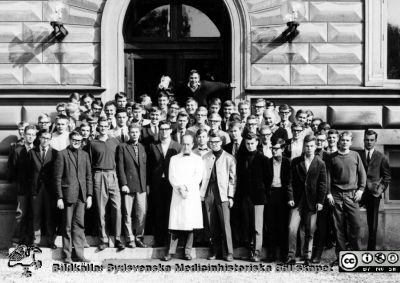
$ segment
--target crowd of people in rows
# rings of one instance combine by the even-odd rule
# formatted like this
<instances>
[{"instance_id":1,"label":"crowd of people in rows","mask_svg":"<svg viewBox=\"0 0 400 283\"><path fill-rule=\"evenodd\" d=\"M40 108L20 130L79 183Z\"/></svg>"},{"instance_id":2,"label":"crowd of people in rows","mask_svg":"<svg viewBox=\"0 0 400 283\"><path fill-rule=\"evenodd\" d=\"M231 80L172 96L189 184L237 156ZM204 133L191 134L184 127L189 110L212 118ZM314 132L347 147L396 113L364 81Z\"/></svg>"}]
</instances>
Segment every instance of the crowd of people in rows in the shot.
<instances>
[{"instance_id":1,"label":"crowd of people in rows","mask_svg":"<svg viewBox=\"0 0 400 283\"><path fill-rule=\"evenodd\" d=\"M221 258L232 262L234 247L245 246L249 248L251 261L260 262L262 246L266 247L266 262L280 261L295 265L297 256L301 256L305 264L319 263L324 249L336 245L336 251L360 249L360 205L366 205L369 235L368 250L375 250L380 198L390 182L390 170L386 157L374 148L378 137L375 131L366 129L364 137L365 148L358 152L351 150L353 136L350 131L338 131L306 109L292 114L292 108L286 104L276 106L274 102L259 98L252 104L248 101L240 101L237 106L233 100L221 101L218 97L196 96L202 85L197 72L190 73L198 78L189 81L188 87L192 95L182 105L166 90L157 91L157 100L153 103L149 95L142 95L137 103L128 99L124 92L117 93L114 100L105 103L89 94L72 94L69 102L56 105L57 115L53 121L47 113L39 115L37 124L19 123L18 128L21 137L10 151L9 166L11 177L16 183L18 201L13 243L39 245L45 229L47 246L54 248L57 231L62 235L64 261L69 264L72 260L89 261L84 256L84 249L87 245L85 234L99 235L99 250L109 247L109 235L115 236L114 246L119 249L148 247L143 239L145 234L154 235L154 246L168 246L168 254L162 259L167 261L174 257L179 239L183 238L185 246L185 259L190 260L192 245L211 246L209 259Z\"/></svg>"}]
</instances>

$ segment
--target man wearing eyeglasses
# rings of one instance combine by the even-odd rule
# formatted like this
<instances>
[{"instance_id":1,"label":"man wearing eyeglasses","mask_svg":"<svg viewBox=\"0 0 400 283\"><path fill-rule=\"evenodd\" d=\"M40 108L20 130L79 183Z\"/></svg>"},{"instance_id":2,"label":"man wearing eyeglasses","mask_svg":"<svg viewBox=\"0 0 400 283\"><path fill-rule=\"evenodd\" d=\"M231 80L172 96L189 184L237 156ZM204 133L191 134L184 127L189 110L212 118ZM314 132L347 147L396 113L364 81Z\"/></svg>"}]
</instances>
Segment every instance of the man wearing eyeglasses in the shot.
<instances>
[{"instance_id":1,"label":"man wearing eyeglasses","mask_svg":"<svg viewBox=\"0 0 400 283\"><path fill-rule=\"evenodd\" d=\"M286 130L288 134L288 139L292 138L292 134L291 127L292 124L289 119L292 113L291 109L288 104L284 104L280 106L279 107L279 115L281 119L280 123L278 123L278 126Z\"/></svg>"},{"instance_id":2,"label":"man wearing eyeglasses","mask_svg":"<svg viewBox=\"0 0 400 283\"><path fill-rule=\"evenodd\" d=\"M171 157L179 153L181 148L180 144L171 139L171 134L172 130L168 121L161 121L159 124L159 141L155 143L151 143L148 152L149 173L150 186L149 205L150 223L154 225L153 229L155 237L156 245L161 246L165 245L168 238L168 223L170 206L172 195L172 188L168 179L169 169L169 164Z\"/></svg>"},{"instance_id":3,"label":"man wearing eyeglasses","mask_svg":"<svg viewBox=\"0 0 400 283\"><path fill-rule=\"evenodd\" d=\"M273 154L272 155L271 145L272 147L271 142L272 132L270 128L268 126L264 125L263 125L260 130L260 142L258 146L258 148L266 157L271 158Z\"/></svg>"},{"instance_id":4,"label":"man wearing eyeglasses","mask_svg":"<svg viewBox=\"0 0 400 283\"><path fill-rule=\"evenodd\" d=\"M265 120L264 122L263 114L266 108L266 101L263 99L257 99L257 100L254 106L253 106L255 111L254 112L255 115L257 119L258 126L260 127L263 125L265 125Z\"/></svg>"},{"instance_id":5,"label":"man wearing eyeglasses","mask_svg":"<svg viewBox=\"0 0 400 283\"><path fill-rule=\"evenodd\" d=\"M222 142L222 146L224 146L229 143L230 143L230 138L228 134L220 129L222 119L220 115L218 114L210 114L209 117L210 130L209 135L214 134L220 137L220 138Z\"/></svg>"},{"instance_id":6,"label":"man wearing eyeglasses","mask_svg":"<svg viewBox=\"0 0 400 283\"><path fill-rule=\"evenodd\" d=\"M213 250L209 259L215 259L221 255L223 255L225 260L228 261L233 261L233 248L230 221L230 208L235 204L233 200L236 188L236 162L234 157L222 149L222 140L217 134L210 134L210 139L209 143L211 147L212 151L203 156L203 160L205 169L202 184L200 190L200 195L206 207L206 212L211 234L213 246ZM223 251L227 251L224 256Z\"/></svg>"},{"instance_id":7,"label":"man wearing eyeglasses","mask_svg":"<svg viewBox=\"0 0 400 283\"><path fill-rule=\"evenodd\" d=\"M81 262L90 262L84 256L84 246L85 242L84 225L85 206L88 210L92 204L92 196L93 190L91 166L89 156L86 152L81 149L81 145L83 137L79 132L74 131L69 134L70 145L65 149L57 153L57 157L55 163L55 186L57 198L57 205L58 209L62 210L62 217L63 221L62 229L63 255L65 263L72 263L72 245L74 246L75 254L74 260Z\"/></svg>"}]
</instances>

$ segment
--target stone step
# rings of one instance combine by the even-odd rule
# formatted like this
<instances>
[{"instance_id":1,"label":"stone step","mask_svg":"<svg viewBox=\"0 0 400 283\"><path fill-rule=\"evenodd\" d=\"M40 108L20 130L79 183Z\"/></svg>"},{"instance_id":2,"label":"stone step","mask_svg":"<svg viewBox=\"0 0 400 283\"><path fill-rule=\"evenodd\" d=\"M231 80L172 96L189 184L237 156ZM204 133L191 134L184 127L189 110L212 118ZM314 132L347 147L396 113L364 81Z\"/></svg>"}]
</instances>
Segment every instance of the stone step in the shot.
<instances>
[{"instance_id":1,"label":"stone step","mask_svg":"<svg viewBox=\"0 0 400 283\"><path fill-rule=\"evenodd\" d=\"M5 180L0 180L0 204L16 204L17 196L15 183L11 183Z\"/></svg>"},{"instance_id":2,"label":"stone step","mask_svg":"<svg viewBox=\"0 0 400 283\"><path fill-rule=\"evenodd\" d=\"M162 247L150 248L133 248L135 249L126 248L120 252L115 248L107 248L100 252L97 247L85 248L84 254L86 258L92 261L99 262L106 260L111 260L118 259L122 260L135 259L159 259L166 255L167 249ZM58 248L53 250L49 248L41 248L42 253L37 255L36 259L45 260L63 260L62 252L62 248ZM192 249L191 254L192 258L203 259L207 258L210 254L210 249L203 247L197 247ZM234 251L234 258L246 260L249 256L249 251L245 248L236 248ZM334 249L330 249L323 254L323 260L333 260L335 257ZM178 247L177 251L176 258L182 258L184 253L184 247ZM262 258L266 258L266 252L264 248L262 251ZM9 253L13 252L15 248L10 248Z\"/></svg>"},{"instance_id":3,"label":"stone step","mask_svg":"<svg viewBox=\"0 0 400 283\"><path fill-rule=\"evenodd\" d=\"M7 180L8 176L8 156L1 155L0 158L0 179L3 180Z\"/></svg>"}]
</instances>

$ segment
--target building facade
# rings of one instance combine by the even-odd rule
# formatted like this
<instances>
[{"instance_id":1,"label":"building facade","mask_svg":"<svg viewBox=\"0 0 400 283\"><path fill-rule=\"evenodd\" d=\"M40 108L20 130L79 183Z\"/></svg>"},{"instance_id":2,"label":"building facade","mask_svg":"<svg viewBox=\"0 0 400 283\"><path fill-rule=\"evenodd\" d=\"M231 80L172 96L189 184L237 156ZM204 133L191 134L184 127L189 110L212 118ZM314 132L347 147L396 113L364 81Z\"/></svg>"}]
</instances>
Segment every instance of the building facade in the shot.
<instances>
[{"instance_id":1,"label":"building facade","mask_svg":"<svg viewBox=\"0 0 400 283\"><path fill-rule=\"evenodd\" d=\"M361 148L363 143L363 130L370 127L379 133L377 148L387 154L394 177L381 206L378 237L381 248L400 248L400 241L397 236L400 229L397 218L400 212L400 64L399 56L400 22L396 18L400 8L397 0L338 0L334 1L238 0L110 0L20 1L0 0L0 225L12 227L16 197L13 185L7 181L7 156L10 143L16 140L16 124L22 120L35 124L39 113L53 113L58 102L65 101L71 92L92 93L106 101L111 100L117 91L126 91L132 99L143 93L151 93L162 75L168 73L177 84L184 82L189 69L199 69L201 73L217 80L235 83L231 94L234 100L265 98L278 104L287 103L295 109L307 108L339 130L350 129L355 134L354 148ZM56 40L50 23L56 15L64 24L69 34L61 40ZM287 29L288 16L293 16L300 24L297 29L300 33L292 39L282 38L281 34ZM0 246L8 246L12 229L0 232ZM364 218L363 233L365 238L367 226Z\"/></svg>"}]
</instances>

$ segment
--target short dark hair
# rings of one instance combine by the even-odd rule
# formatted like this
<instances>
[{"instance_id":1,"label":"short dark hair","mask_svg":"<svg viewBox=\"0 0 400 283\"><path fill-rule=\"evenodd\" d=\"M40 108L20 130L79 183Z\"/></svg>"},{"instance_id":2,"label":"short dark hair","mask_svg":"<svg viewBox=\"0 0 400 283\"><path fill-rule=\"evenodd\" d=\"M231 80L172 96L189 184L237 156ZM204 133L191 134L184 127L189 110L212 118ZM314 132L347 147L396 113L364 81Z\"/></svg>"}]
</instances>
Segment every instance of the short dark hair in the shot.
<instances>
[{"instance_id":1,"label":"short dark hair","mask_svg":"<svg viewBox=\"0 0 400 283\"><path fill-rule=\"evenodd\" d=\"M114 97L116 102L118 100L116 99L123 98L127 98L127 94L124 92L117 92Z\"/></svg>"},{"instance_id":2,"label":"short dark hair","mask_svg":"<svg viewBox=\"0 0 400 283\"><path fill-rule=\"evenodd\" d=\"M155 106L152 106L149 111L149 113L161 112L159 111L161 110L157 107Z\"/></svg>"},{"instance_id":3,"label":"short dark hair","mask_svg":"<svg viewBox=\"0 0 400 283\"><path fill-rule=\"evenodd\" d=\"M379 138L378 137L378 135L376 131L370 129L366 129L364 132L364 139L366 136L373 135L375 136L375 139Z\"/></svg>"},{"instance_id":4,"label":"short dark hair","mask_svg":"<svg viewBox=\"0 0 400 283\"><path fill-rule=\"evenodd\" d=\"M126 108L118 108L116 111L115 117L116 116L118 115L116 114L123 113L127 113L127 112Z\"/></svg>"},{"instance_id":5,"label":"short dark hair","mask_svg":"<svg viewBox=\"0 0 400 283\"><path fill-rule=\"evenodd\" d=\"M291 112L291 109L289 105L287 104L283 104L279 106L279 111L286 110L290 110Z\"/></svg>"},{"instance_id":6,"label":"short dark hair","mask_svg":"<svg viewBox=\"0 0 400 283\"><path fill-rule=\"evenodd\" d=\"M167 97L165 98L169 99L169 97L167 93L163 91L160 91L157 97L158 99L162 97Z\"/></svg>"},{"instance_id":7,"label":"short dark hair","mask_svg":"<svg viewBox=\"0 0 400 283\"><path fill-rule=\"evenodd\" d=\"M82 129L84 127L90 127L89 123L87 122L82 122L79 127L79 129Z\"/></svg>"},{"instance_id":8,"label":"short dark hair","mask_svg":"<svg viewBox=\"0 0 400 283\"><path fill-rule=\"evenodd\" d=\"M138 103L134 103L132 107L132 111L135 110L143 110L143 106L142 105Z\"/></svg>"},{"instance_id":9,"label":"short dark hair","mask_svg":"<svg viewBox=\"0 0 400 283\"><path fill-rule=\"evenodd\" d=\"M76 92L72 93L71 93L69 97L69 101L72 101L72 99L75 99L79 101L80 99L80 94Z\"/></svg>"},{"instance_id":10,"label":"short dark hair","mask_svg":"<svg viewBox=\"0 0 400 283\"><path fill-rule=\"evenodd\" d=\"M307 114L308 117L308 115L307 111L303 109L300 109L296 112L296 116L295 114L296 118L301 114Z\"/></svg>"},{"instance_id":11,"label":"short dark hair","mask_svg":"<svg viewBox=\"0 0 400 283\"><path fill-rule=\"evenodd\" d=\"M41 137L42 137L43 134L50 134L52 137L52 133L50 129L41 129L39 132L38 136Z\"/></svg>"},{"instance_id":12,"label":"short dark hair","mask_svg":"<svg viewBox=\"0 0 400 283\"><path fill-rule=\"evenodd\" d=\"M318 131L319 131L323 130L327 132L328 131L332 128L331 127L329 123L325 122L321 122L318 126Z\"/></svg>"},{"instance_id":13,"label":"short dark hair","mask_svg":"<svg viewBox=\"0 0 400 283\"><path fill-rule=\"evenodd\" d=\"M68 116L64 115L65 114L61 114L57 116L56 117L56 121L61 120L59 119L69 120Z\"/></svg>"},{"instance_id":14,"label":"short dark hair","mask_svg":"<svg viewBox=\"0 0 400 283\"><path fill-rule=\"evenodd\" d=\"M177 116L177 119L181 118L179 117L184 117L189 118L189 114L185 111L180 111Z\"/></svg>"},{"instance_id":15,"label":"short dark hair","mask_svg":"<svg viewBox=\"0 0 400 283\"><path fill-rule=\"evenodd\" d=\"M100 122L105 122L109 123L108 119L105 117L103 116L98 119L98 124L102 123Z\"/></svg>"},{"instance_id":16,"label":"short dark hair","mask_svg":"<svg viewBox=\"0 0 400 283\"><path fill-rule=\"evenodd\" d=\"M304 138L304 144L307 143L312 142L312 141L316 142L316 137L312 134L308 134L310 135L306 135Z\"/></svg>"},{"instance_id":17,"label":"short dark hair","mask_svg":"<svg viewBox=\"0 0 400 283\"><path fill-rule=\"evenodd\" d=\"M69 139L71 139L75 136L80 135L78 136L82 136L82 135L79 131L73 130L74 131L70 132L69 137Z\"/></svg>"},{"instance_id":18,"label":"short dark hair","mask_svg":"<svg viewBox=\"0 0 400 283\"><path fill-rule=\"evenodd\" d=\"M319 131L318 131L313 135L317 136L321 136L322 135L326 137L327 136L327 132L323 130Z\"/></svg>"},{"instance_id":19,"label":"short dark hair","mask_svg":"<svg viewBox=\"0 0 400 283\"><path fill-rule=\"evenodd\" d=\"M37 127L34 125L27 125L24 129L24 131L25 135L28 130L33 130L37 131Z\"/></svg>"},{"instance_id":20,"label":"short dark hair","mask_svg":"<svg viewBox=\"0 0 400 283\"><path fill-rule=\"evenodd\" d=\"M94 105L97 105L101 107L102 109L103 107L104 106L102 101L99 99L95 99L92 103L92 109Z\"/></svg>"},{"instance_id":21,"label":"short dark hair","mask_svg":"<svg viewBox=\"0 0 400 283\"><path fill-rule=\"evenodd\" d=\"M221 137L215 133L210 133L209 136L209 138L219 138L221 141Z\"/></svg>"},{"instance_id":22,"label":"short dark hair","mask_svg":"<svg viewBox=\"0 0 400 283\"><path fill-rule=\"evenodd\" d=\"M201 134L205 132L206 133L208 133L207 129L203 127L202 127L198 129L196 133L196 137L200 136Z\"/></svg>"},{"instance_id":23,"label":"short dark hair","mask_svg":"<svg viewBox=\"0 0 400 283\"><path fill-rule=\"evenodd\" d=\"M243 128L243 124L242 126L241 122L237 121L234 121L230 123L229 126L229 130L230 130L235 127L238 127L241 131Z\"/></svg>"},{"instance_id":24,"label":"short dark hair","mask_svg":"<svg viewBox=\"0 0 400 283\"><path fill-rule=\"evenodd\" d=\"M82 101L87 98L89 97L90 98L93 100L95 100L95 97L90 93L86 93L82 95L81 99Z\"/></svg>"},{"instance_id":25,"label":"short dark hair","mask_svg":"<svg viewBox=\"0 0 400 283\"><path fill-rule=\"evenodd\" d=\"M296 127L302 127L300 128L304 129L304 127L303 123L297 122L299 121L294 121L291 126L291 130L292 129Z\"/></svg>"},{"instance_id":26,"label":"short dark hair","mask_svg":"<svg viewBox=\"0 0 400 283\"><path fill-rule=\"evenodd\" d=\"M279 145L281 149L284 147L285 147L286 143L284 139L280 138L276 139L275 141L275 138L272 142L272 146Z\"/></svg>"},{"instance_id":27,"label":"short dark hair","mask_svg":"<svg viewBox=\"0 0 400 283\"><path fill-rule=\"evenodd\" d=\"M267 109L269 107L274 107L275 109L276 106L274 102L272 101L266 101L266 105Z\"/></svg>"},{"instance_id":28,"label":"short dark hair","mask_svg":"<svg viewBox=\"0 0 400 283\"><path fill-rule=\"evenodd\" d=\"M198 74L199 78L200 76L200 74L198 70L194 69L192 69L191 71L190 69L189 76L189 77L194 74Z\"/></svg>"},{"instance_id":29,"label":"short dark hair","mask_svg":"<svg viewBox=\"0 0 400 283\"><path fill-rule=\"evenodd\" d=\"M256 134L249 132L247 132L243 134L243 138L246 140L250 140L254 139L258 140L258 136Z\"/></svg>"},{"instance_id":30,"label":"short dark hair","mask_svg":"<svg viewBox=\"0 0 400 283\"><path fill-rule=\"evenodd\" d=\"M171 123L169 121L163 120L161 121L160 121L158 126L160 129L162 125L169 125L167 126L171 127Z\"/></svg>"},{"instance_id":31,"label":"short dark hair","mask_svg":"<svg viewBox=\"0 0 400 283\"><path fill-rule=\"evenodd\" d=\"M214 105L222 106L221 105L221 99L217 97L212 99L211 100L209 104L209 106Z\"/></svg>"},{"instance_id":32,"label":"short dark hair","mask_svg":"<svg viewBox=\"0 0 400 283\"><path fill-rule=\"evenodd\" d=\"M228 100L223 103L223 107L232 107L230 106L234 107L237 105L231 100Z\"/></svg>"},{"instance_id":33,"label":"short dark hair","mask_svg":"<svg viewBox=\"0 0 400 283\"><path fill-rule=\"evenodd\" d=\"M114 100L110 101L107 101L104 106L104 108L105 108L109 106L115 106L113 107L117 108L117 106Z\"/></svg>"},{"instance_id":34,"label":"short dark hair","mask_svg":"<svg viewBox=\"0 0 400 283\"><path fill-rule=\"evenodd\" d=\"M330 129L327 134L328 135L338 135L339 137L339 132L335 129Z\"/></svg>"}]
</instances>

